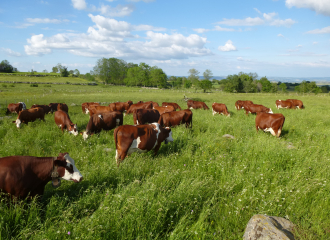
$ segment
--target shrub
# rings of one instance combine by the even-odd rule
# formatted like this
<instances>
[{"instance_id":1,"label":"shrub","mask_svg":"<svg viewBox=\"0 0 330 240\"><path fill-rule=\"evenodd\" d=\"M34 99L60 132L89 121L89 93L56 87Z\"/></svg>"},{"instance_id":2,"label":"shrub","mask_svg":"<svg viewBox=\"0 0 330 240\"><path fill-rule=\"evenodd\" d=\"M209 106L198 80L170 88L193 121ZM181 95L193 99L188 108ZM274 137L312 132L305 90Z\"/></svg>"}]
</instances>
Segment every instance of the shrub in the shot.
<instances>
[{"instance_id":1,"label":"shrub","mask_svg":"<svg viewBox=\"0 0 330 240\"><path fill-rule=\"evenodd\" d=\"M30 87L38 87L38 84L37 84L33 83L35 84L30 84Z\"/></svg>"},{"instance_id":2,"label":"shrub","mask_svg":"<svg viewBox=\"0 0 330 240\"><path fill-rule=\"evenodd\" d=\"M15 85L14 84L10 84L9 87L15 87Z\"/></svg>"},{"instance_id":3,"label":"shrub","mask_svg":"<svg viewBox=\"0 0 330 240\"><path fill-rule=\"evenodd\" d=\"M51 85L49 84L45 84L44 87L51 87Z\"/></svg>"},{"instance_id":4,"label":"shrub","mask_svg":"<svg viewBox=\"0 0 330 240\"><path fill-rule=\"evenodd\" d=\"M7 86L8 85L3 83L2 86L2 87L6 88Z\"/></svg>"}]
</instances>

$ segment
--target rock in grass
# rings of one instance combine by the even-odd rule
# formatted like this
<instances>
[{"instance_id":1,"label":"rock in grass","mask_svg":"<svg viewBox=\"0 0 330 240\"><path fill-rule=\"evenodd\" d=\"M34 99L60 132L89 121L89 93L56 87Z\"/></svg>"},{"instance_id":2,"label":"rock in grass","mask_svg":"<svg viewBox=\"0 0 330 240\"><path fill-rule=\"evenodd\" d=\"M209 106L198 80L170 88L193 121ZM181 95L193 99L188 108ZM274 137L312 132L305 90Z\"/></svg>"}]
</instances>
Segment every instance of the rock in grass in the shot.
<instances>
[{"instance_id":1,"label":"rock in grass","mask_svg":"<svg viewBox=\"0 0 330 240\"><path fill-rule=\"evenodd\" d=\"M112 150L112 148L105 148L104 151L109 152L113 151Z\"/></svg>"},{"instance_id":2,"label":"rock in grass","mask_svg":"<svg viewBox=\"0 0 330 240\"><path fill-rule=\"evenodd\" d=\"M230 139L235 139L235 137L231 135L227 134L223 135L222 137Z\"/></svg>"},{"instance_id":3,"label":"rock in grass","mask_svg":"<svg viewBox=\"0 0 330 240\"><path fill-rule=\"evenodd\" d=\"M252 217L248 223L243 236L243 240L255 240L259 239L276 240L295 240L294 236L291 231L293 230L294 224L289 221L289 220L279 217L263 215L259 214Z\"/></svg>"},{"instance_id":4,"label":"rock in grass","mask_svg":"<svg viewBox=\"0 0 330 240\"><path fill-rule=\"evenodd\" d=\"M71 106L78 106L74 103L72 103Z\"/></svg>"}]
</instances>

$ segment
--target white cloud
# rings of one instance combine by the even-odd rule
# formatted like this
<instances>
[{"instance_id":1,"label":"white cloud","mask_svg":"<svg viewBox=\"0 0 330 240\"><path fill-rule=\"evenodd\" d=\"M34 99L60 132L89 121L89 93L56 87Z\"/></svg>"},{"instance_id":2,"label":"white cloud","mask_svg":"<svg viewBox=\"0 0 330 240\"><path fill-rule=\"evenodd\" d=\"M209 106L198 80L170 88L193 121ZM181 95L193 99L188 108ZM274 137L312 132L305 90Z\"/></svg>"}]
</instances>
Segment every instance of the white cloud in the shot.
<instances>
[{"instance_id":1,"label":"white cloud","mask_svg":"<svg viewBox=\"0 0 330 240\"><path fill-rule=\"evenodd\" d=\"M219 26L215 26L214 31L229 31L227 32L235 31L235 29L231 28L223 28Z\"/></svg>"},{"instance_id":2,"label":"white cloud","mask_svg":"<svg viewBox=\"0 0 330 240\"><path fill-rule=\"evenodd\" d=\"M234 46L231 40L228 40L224 46L220 46L219 45L218 50L223 51L227 51L225 52L230 51L237 51L236 47Z\"/></svg>"},{"instance_id":3,"label":"white cloud","mask_svg":"<svg viewBox=\"0 0 330 240\"><path fill-rule=\"evenodd\" d=\"M211 31L210 29L198 28L192 30L198 33L202 33L206 32Z\"/></svg>"},{"instance_id":4,"label":"white cloud","mask_svg":"<svg viewBox=\"0 0 330 240\"><path fill-rule=\"evenodd\" d=\"M319 43L315 41L314 43L313 41L313 45L315 45Z\"/></svg>"},{"instance_id":5,"label":"white cloud","mask_svg":"<svg viewBox=\"0 0 330 240\"><path fill-rule=\"evenodd\" d=\"M319 34L330 33L330 26L320 29L317 29L306 32L308 34Z\"/></svg>"},{"instance_id":6,"label":"white cloud","mask_svg":"<svg viewBox=\"0 0 330 240\"><path fill-rule=\"evenodd\" d=\"M86 3L85 0L72 0L72 4L75 9L80 10L86 9L87 5L86 7Z\"/></svg>"},{"instance_id":7,"label":"white cloud","mask_svg":"<svg viewBox=\"0 0 330 240\"><path fill-rule=\"evenodd\" d=\"M112 7L107 5L102 5L100 9L99 10L102 15L104 15L114 17L121 17L130 15L134 10L134 6L132 5L117 5L116 7Z\"/></svg>"},{"instance_id":8,"label":"white cloud","mask_svg":"<svg viewBox=\"0 0 330 240\"><path fill-rule=\"evenodd\" d=\"M153 0L126 0L129 2L138 2L142 1L146 3L155 1Z\"/></svg>"},{"instance_id":9,"label":"white cloud","mask_svg":"<svg viewBox=\"0 0 330 240\"><path fill-rule=\"evenodd\" d=\"M17 57L21 56L21 53L10 50L12 49L6 48L0 48L0 50L10 56L14 56Z\"/></svg>"},{"instance_id":10,"label":"white cloud","mask_svg":"<svg viewBox=\"0 0 330 240\"><path fill-rule=\"evenodd\" d=\"M261 11L260 11L256 8L253 9L258 12L260 14L262 14Z\"/></svg>"},{"instance_id":11,"label":"white cloud","mask_svg":"<svg viewBox=\"0 0 330 240\"><path fill-rule=\"evenodd\" d=\"M289 8L293 7L302 8L307 8L318 13L328 16L330 16L330 1L328 0L286 0L286 6Z\"/></svg>"},{"instance_id":12,"label":"white cloud","mask_svg":"<svg viewBox=\"0 0 330 240\"><path fill-rule=\"evenodd\" d=\"M66 19L64 20L53 19L45 18L44 19L38 18L29 18L25 19L27 21L25 22L32 23L51 23L58 24L64 22L68 22L70 21Z\"/></svg>"},{"instance_id":13,"label":"white cloud","mask_svg":"<svg viewBox=\"0 0 330 240\"><path fill-rule=\"evenodd\" d=\"M276 35L279 37L281 37L285 38L284 35L280 34Z\"/></svg>"},{"instance_id":14,"label":"white cloud","mask_svg":"<svg viewBox=\"0 0 330 240\"><path fill-rule=\"evenodd\" d=\"M279 20L281 19L276 19L272 21L269 24L272 26L280 26L291 27L291 25L292 25L297 22L291 19Z\"/></svg>"},{"instance_id":15,"label":"white cloud","mask_svg":"<svg viewBox=\"0 0 330 240\"><path fill-rule=\"evenodd\" d=\"M267 14L265 12L263 15L264 19L268 21L273 20L271 19L277 15L277 13L273 13L275 12Z\"/></svg>"}]
</instances>

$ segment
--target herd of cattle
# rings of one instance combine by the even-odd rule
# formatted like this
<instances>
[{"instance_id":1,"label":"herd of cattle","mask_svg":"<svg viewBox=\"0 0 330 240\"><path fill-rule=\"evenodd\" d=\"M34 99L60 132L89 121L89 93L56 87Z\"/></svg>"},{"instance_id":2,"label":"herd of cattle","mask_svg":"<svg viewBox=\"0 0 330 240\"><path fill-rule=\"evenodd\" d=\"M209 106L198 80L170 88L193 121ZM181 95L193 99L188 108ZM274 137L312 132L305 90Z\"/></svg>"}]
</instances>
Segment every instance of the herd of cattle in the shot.
<instances>
[{"instance_id":1,"label":"herd of cattle","mask_svg":"<svg viewBox=\"0 0 330 240\"><path fill-rule=\"evenodd\" d=\"M127 156L134 152L146 152L152 150L157 154L162 142L173 142L171 127L183 124L188 127L192 128L192 121L193 113L190 109L200 109L209 110L208 106L203 102L199 101L187 100L187 109L182 110L177 103L169 102L163 102L161 107L154 101L133 103L132 101L111 103L107 107L95 102L87 102L82 104L83 113L91 115L85 131L80 133L85 141L91 135L101 131L114 129L114 137L116 148L116 154L115 158L118 166ZM33 197L37 195L42 195L46 184L51 180L54 187L58 187L61 179L70 180L79 183L83 177L75 166L74 161L67 153L60 153L58 157L11 156L0 158L0 191L8 194L12 197L24 198L28 196ZM32 122L38 119L44 120L45 114L54 112L54 119L57 126L63 131L65 129L74 135L79 135L77 125L71 121L68 112L68 106L63 103L51 103L47 105L34 105L28 110L24 102L8 104L7 113L17 113L16 125L19 129L22 123ZM256 131L260 129L266 132L270 132L273 136L280 137L285 118L281 113L274 114L271 109L264 106L255 104L251 101L238 100L234 105L237 110L244 109L247 114L257 114L255 121ZM304 109L303 101L293 99L276 100L276 108ZM230 115L225 104L212 103L212 114ZM123 125L123 118L125 114L133 114L134 125Z\"/></svg>"}]
</instances>

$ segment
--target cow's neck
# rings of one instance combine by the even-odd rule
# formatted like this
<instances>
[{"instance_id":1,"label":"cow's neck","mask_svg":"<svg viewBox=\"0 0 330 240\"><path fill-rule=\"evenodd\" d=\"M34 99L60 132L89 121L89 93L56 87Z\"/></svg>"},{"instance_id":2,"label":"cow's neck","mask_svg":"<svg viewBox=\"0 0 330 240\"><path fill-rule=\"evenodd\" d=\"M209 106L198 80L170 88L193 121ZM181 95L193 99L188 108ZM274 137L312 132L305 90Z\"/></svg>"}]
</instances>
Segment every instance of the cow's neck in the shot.
<instances>
[{"instance_id":1,"label":"cow's neck","mask_svg":"<svg viewBox=\"0 0 330 240\"><path fill-rule=\"evenodd\" d=\"M34 159L31 165L33 169L32 170L37 174L39 179L43 181L47 181L47 182L51 180L51 172L53 171L54 165L54 158L52 157L48 157L46 158L40 158Z\"/></svg>"}]
</instances>

